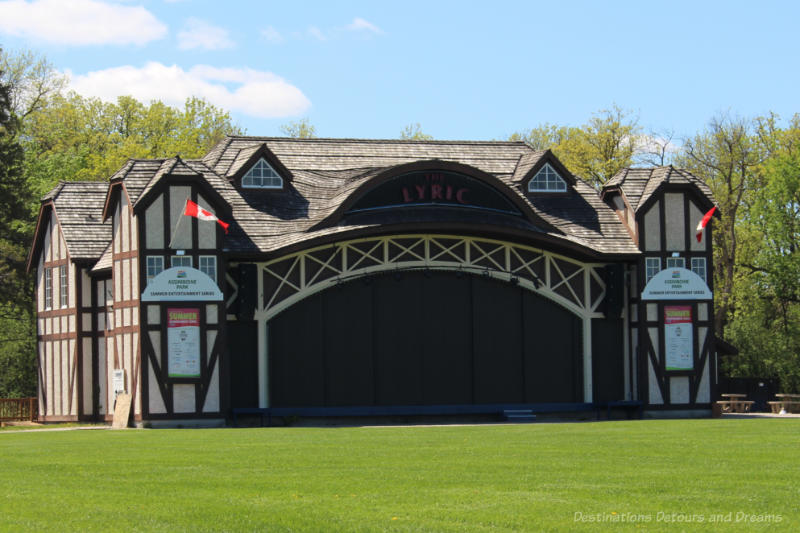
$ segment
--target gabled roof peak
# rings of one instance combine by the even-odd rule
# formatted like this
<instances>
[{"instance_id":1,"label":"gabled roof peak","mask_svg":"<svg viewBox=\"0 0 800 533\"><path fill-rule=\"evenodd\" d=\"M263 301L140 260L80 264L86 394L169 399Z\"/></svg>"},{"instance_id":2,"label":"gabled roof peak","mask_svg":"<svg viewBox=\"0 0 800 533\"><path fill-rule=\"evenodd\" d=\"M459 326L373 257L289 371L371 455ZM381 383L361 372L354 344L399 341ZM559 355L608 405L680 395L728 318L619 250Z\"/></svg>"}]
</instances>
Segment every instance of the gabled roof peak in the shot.
<instances>
[{"instance_id":1,"label":"gabled roof peak","mask_svg":"<svg viewBox=\"0 0 800 533\"><path fill-rule=\"evenodd\" d=\"M602 195L617 190L625 196L634 211L638 211L653 195L664 184L676 185L690 185L696 187L702 195L706 197L713 203L715 202L712 192L704 182L685 169L678 168L671 164L667 165L645 168L624 168L602 186Z\"/></svg>"}]
</instances>

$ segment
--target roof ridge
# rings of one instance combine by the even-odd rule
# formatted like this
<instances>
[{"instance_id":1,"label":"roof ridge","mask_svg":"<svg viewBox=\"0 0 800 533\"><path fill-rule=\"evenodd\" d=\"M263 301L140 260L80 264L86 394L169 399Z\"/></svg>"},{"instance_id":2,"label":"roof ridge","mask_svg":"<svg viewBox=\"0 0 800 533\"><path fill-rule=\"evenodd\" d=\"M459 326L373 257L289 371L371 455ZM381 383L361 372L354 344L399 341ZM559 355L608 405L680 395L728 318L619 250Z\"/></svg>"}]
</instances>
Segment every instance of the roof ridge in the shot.
<instances>
[{"instance_id":1,"label":"roof ridge","mask_svg":"<svg viewBox=\"0 0 800 533\"><path fill-rule=\"evenodd\" d=\"M617 186L621 187L623 186L631 169L629 167L625 167L627 168L622 169L622 175L617 184Z\"/></svg>"},{"instance_id":2,"label":"roof ridge","mask_svg":"<svg viewBox=\"0 0 800 533\"><path fill-rule=\"evenodd\" d=\"M484 144L491 145L524 146L530 148L528 144L523 141L472 140L456 140L434 139L428 140L406 139L374 138L352 138L318 137L306 138L284 137L258 136L236 135L228 135L227 138L233 140L240 139L256 141L281 141L304 142L353 142L376 143L428 144L455 144L478 145Z\"/></svg>"},{"instance_id":3,"label":"roof ridge","mask_svg":"<svg viewBox=\"0 0 800 533\"><path fill-rule=\"evenodd\" d=\"M130 158L128 158L124 164L115 172L109 177L109 182L113 180L118 178L123 180L127 174L133 166L137 160Z\"/></svg>"},{"instance_id":4,"label":"roof ridge","mask_svg":"<svg viewBox=\"0 0 800 533\"><path fill-rule=\"evenodd\" d=\"M40 201L43 203L49 200L55 200L63 188L66 182L60 179L57 184L49 191L41 197Z\"/></svg>"},{"instance_id":5,"label":"roof ridge","mask_svg":"<svg viewBox=\"0 0 800 533\"><path fill-rule=\"evenodd\" d=\"M201 159L204 161L208 160L209 164L208 166L212 167L216 166L224 153L232 142L233 136L231 135L227 135L211 147Z\"/></svg>"},{"instance_id":6,"label":"roof ridge","mask_svg":"<svg viewBox=\"0 0 800 533\"><path fill-rule=\"evenodd\" d=\"M214 170L214 169L207 164L203 159L181 159L182 163L188 167L191 168L189 164L193 164L202 165L203 169L215 174L215 175L220 176Z\"/></svg>"}]
</instances>

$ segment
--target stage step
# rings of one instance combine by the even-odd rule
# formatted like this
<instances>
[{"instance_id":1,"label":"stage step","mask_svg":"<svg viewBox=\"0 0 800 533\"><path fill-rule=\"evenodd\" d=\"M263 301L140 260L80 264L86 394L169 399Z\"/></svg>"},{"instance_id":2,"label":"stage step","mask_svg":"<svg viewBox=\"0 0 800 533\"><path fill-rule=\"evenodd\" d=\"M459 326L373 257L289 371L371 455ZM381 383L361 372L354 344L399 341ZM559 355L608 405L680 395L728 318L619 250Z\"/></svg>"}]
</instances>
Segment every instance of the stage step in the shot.
<instances>
[{"instance_id":1,"label":"stage step","mask_svg":"<svg viewBox=\"0 0 800 533\"><path fill-rule=\"evenodd\" d=\"M532 422L536 421L536 416L532 410L520 409L522 410L504 410L503 413L504 420L511 422Z\"/></svg>"}]
</instances>

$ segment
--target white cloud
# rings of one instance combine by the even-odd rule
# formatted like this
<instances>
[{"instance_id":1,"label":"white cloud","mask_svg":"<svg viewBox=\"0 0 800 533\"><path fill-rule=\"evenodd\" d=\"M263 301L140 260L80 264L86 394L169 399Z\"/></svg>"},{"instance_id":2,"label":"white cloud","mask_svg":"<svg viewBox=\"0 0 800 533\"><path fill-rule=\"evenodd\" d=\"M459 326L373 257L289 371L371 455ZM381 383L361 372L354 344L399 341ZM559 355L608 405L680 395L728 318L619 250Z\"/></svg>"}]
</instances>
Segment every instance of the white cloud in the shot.
<instances>
[{"instance_id":1,"label":"white cloud","mask_svg":"<svg viewBox=\"0 0 800 533\"><path fill-rule=\"evenodd\" d=\"M346 26L346 29L350 31L362 31L380 35L384 33L380 28L360 17L356 17L350 24Z\"/></svg>"},{"instance_id":2,"label":"white cloud","mask_svg":"<svg viewBox=\"0 0 800 533\"><path fill-rule=\"evenodd\" d=\"M177 35L180 50L186 50L200 48L207 50L216 50L234 47L235 43L229 38L227 29L215 26L203 20L195 18L189 18L184 27Z\"/></svg>"},{"instance_id":3,"label":"white cloud","mask_svg":"<svg viewBox=\"0 0 800 533\"><path fill-rule=\"evenodd\" d=\"M683 146L671 136L667 137L655 134L643 134L638 136L634 140L634 146L637 151L642 152L659 152L663 151L669 154L674 154L680 151Z\"/></svg>"},{"instance_id":4,"label":"white cloud","mask_svg":"<svg viewBox=\"0 0 800 533\"><path fill-rule=\"evenodd\" d=\"M70 88L85 96L95 96L107 101L114 101L119 95L131 95L141 101L160 100L167 104L181 106L189 96L198 96L206 99L213 104L224 109L259 118L273 118L297 115L306 111L311 104L302 91L273 73L246 68L219 68L206 65L198 65L186 71L177 65L169 66L156 62L149 62L140 68L128 65L73 76Z\"/></svg>"},{"instance_id":5,"label":"white cloud","mask_svg":"<svg viewBox=\"0 0 800 533\"><path fill-rule=\"evenodd\" d=\"M318 27L314 26L310 26L307 31L308 35L320 41L325 41L326 37L323 33Z\"/></svg>"},{"instance_id":6,"label":"white cloud","mask_svg":"<svg viewBox=\"0 0 800 533\"><path fill-rule=\"evenodd\" d=\"M267 41L273 43L281 43L284 41L284 37L272 26L268 26L267 28L261 30L261 36Z\"/></svg>"},{"instance_id":7,"label":"white cloud","mask_svg":"<svg viewBox=\"0 0 800 533\"><path fill-rule=\"evenodd\" d=\"M168 28L145 8L140 6L127 6L95 0L37 0L29 2L22 0L12 0L0 3L0 32L20 37L66 45L86 45L131 44L142 45L165 36Z\"/></svg>"}]
</instances>

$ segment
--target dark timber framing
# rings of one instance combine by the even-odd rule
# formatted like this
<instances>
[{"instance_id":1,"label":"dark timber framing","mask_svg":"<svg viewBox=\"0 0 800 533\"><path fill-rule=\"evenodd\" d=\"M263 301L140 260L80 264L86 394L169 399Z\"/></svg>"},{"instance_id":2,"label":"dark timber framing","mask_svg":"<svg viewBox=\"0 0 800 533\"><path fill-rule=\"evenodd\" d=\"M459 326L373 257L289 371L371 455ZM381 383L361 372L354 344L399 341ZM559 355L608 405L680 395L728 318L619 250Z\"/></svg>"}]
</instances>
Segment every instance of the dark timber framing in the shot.
<instances>
[{"instance_id":1,"label":"dark timber framing","mask_svg":"<svg viewBox=\"0 0 800 533\"><path fill-rule=\"evenodd\" d=\"M697 219L715 203L708 187L686 171L669 167L623 170L597 191L566 168L551 151L537 151L520 142L300 139L230 136L201 159L130 160L105 183L61 183L43 199L27 267L37 275L40 404L46 420L111 419L113 370L122 369L133 400L132 421L220 423L231 416L231 408L262 410L271 414L360 413L486 412L499 406L520 406L547 411L596 409L598 405L642 405L649 412L707 412L716 393L717 358L712 300L642 301L647 258L659 258L662 270L675 252L691 270L693 258L704 258L709 288L713 290L712 223L707 227L702 247L693 241ZM200 257L210 257L224 301L140 301L148 280L147 257L160 256L167 270L174 255L190 256L193 269L201 269ZM172 307L198 310L199 377L169 377L168 311ZM665 306L688 305L692 315L693 369L666 370ZM263 157L284 180L281 189L242 188L240 179ZM63 309L44 309L44 271L53 268L51 291L58 291L58 267L69 268L69 305ZM549 165L565 180L567 191L530 193L526 185L544 165ZM188 198L230 225L227 233L218 224L181 214ZM362 400L346 401L336 396L340 390L360 391ZM338 323L348 335L329 330Z\"/></svg>"}]
</instances>

